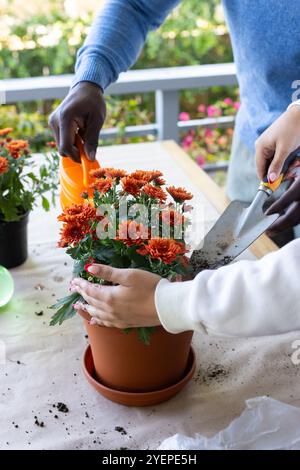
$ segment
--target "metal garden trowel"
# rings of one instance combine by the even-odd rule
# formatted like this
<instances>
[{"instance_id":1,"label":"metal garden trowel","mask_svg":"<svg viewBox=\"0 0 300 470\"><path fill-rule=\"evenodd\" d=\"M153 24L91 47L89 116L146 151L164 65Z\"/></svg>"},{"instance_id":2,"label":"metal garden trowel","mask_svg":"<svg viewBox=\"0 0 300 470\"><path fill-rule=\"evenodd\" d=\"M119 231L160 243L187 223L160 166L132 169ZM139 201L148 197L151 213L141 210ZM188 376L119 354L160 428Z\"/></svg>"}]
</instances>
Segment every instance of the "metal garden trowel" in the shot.
<instances>
[{"instance_id":1,"label":"metal garden trowel","mask_svg":"<svg viewBox=\"0 0 300 470\"><path fill-rule=\"evenodd\" d=\"M276 221L280 214L265 215L264 210L264 204L268 199L280 186L284 176L292 162L300 155L299 148L298 148L288 156L284 164L281 175L275 182L269 184L267 175L259 186L257 194L250 206L246 203L237 200L230 203L227 208L204 238L201 249L193 251L190 260L194 276L204 269L214 269L229 263L239 255L246 249L263 233Z\"/></svg>"}]
</instances>

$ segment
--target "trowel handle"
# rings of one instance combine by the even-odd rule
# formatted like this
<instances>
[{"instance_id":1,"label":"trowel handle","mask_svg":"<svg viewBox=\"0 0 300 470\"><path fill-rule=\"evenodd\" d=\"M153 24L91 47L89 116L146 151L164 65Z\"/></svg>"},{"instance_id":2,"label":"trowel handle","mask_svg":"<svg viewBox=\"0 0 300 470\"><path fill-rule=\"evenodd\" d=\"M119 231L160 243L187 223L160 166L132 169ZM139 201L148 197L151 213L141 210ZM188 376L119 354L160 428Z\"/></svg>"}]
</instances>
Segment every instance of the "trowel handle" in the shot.
<instances>
[{"instance_id":1,"label":"trowel handle","mask_svg":"<svg viewBox=\"0 0 300 470\"><path fill-rule=\"evenodd\" d=\"M290 166L296 159L296 158L300 158L300 147L298 147L298 148L289 154L285 161L280 175L277 180L272 183L268 182L268 178L267 174L261 183L261 184L269 189L273 192L274 192L278 189L282 182L284 177L288 170Z\"/></svg>"}]
</instances>

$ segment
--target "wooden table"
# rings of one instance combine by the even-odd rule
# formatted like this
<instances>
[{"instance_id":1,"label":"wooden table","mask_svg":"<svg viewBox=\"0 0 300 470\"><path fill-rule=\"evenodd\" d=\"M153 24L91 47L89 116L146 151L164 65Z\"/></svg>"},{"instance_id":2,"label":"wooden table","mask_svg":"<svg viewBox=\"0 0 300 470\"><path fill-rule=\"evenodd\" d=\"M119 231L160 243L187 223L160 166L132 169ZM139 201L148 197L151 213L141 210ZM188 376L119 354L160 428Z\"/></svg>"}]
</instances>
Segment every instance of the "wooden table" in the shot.
<instances>
[{"instance_id":1,"label":"wooden table","mask_svg":"<svg viewBox=\"0 0 300 470\"><path fill-rule=\"evenodd\" d=\"M197 432L209 436L224 428L243 410L245 399L268 394L277 399L300 406L299 383L299 369L291 363L292 342L300 337L300 332L280 336L245 339L213 337L198 333L194 337L194 346L197 358L197 369L194 379L177 397L159 406L145 409L129 408L111 403L94 391L85 380L81 371L82 355L87 342L80 318L67 321L60 327L49 327L50 312L46 308L58 298L66 294L72 269L71 260L55 245L58 238L57 209L46 215L39 208L31 216L29 231L30 239L30 257L24 265L12 271L15 281L15 296L10 305L0 311L0 339L6 348L6 362L0 365L0 449L84 449L157 448L164 439L176 433L191 435ZM185 186L195 194L194 205L200 203L204 205L209 227L227 204L224 194L198 166L196 166L174 142L155 143L128 145L100 148L98 156L102 164L132 170L138 168L161 169L170 184ZM277 249L271 241L263 236L255 245L252 253L245 253L245 257L251 259ZM59 412L54 406L59 402L66 403L69 413ZM117 426L124 427L126 434L118 433ZM36 421L45 423L42 428Z\"/></svg>"}]
</instances>

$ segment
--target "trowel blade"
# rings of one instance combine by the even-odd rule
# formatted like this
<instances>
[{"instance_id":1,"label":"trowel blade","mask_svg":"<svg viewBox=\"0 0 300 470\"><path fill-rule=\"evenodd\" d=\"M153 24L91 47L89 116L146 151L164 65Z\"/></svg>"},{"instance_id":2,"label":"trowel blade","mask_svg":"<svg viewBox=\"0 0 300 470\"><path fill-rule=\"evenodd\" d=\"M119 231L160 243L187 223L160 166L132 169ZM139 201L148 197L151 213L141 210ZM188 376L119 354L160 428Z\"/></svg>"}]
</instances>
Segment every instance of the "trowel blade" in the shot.
<instances>
[{"instance_id":1,"label":"trowel blade","mask_svg":"<svg viewBox=\"0 0 300 470\"><path fill-rule=\"evenodd\" d=\"M249 224L249 210L251 206L246 203L239 201L232 201L205 237L199 250L195 250L192 254L190 261L195 275L204 269L214 269L227 264L231 262L245 250L263 233L276 221L280 214L265 215L262 209L256 207L254 219Z\"/></svg>"}]
</instances>

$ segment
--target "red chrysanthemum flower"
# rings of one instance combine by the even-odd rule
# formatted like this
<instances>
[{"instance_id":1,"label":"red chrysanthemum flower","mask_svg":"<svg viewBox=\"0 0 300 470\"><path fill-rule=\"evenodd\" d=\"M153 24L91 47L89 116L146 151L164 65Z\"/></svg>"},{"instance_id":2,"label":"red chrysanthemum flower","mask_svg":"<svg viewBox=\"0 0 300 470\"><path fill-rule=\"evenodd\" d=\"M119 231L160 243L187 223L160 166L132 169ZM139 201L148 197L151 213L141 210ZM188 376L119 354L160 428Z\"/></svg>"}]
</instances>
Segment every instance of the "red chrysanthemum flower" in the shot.
<instances>
[{"instance_id":1,"label":"red chrysanthemum flower","mask_svg":"<svg viewBox=\"0 0 300 470\"><path fill-rule=\"evenodd\" d=\"M180 224L184 225L186 220L186 218L181 214L177 211L172 209L168 209L161 212L161 219L164 224L169 224L172 226L178 225Z\"/></svg>"},{"instance_id":2,"label":"red chrysanthemum flower","mask_svg":"<svg viewBox=\"0 0 300 470\"><path fill-rule=\"evenodd\" d=\"M104 194L111 189L113 182L111 178L107 177L108 178L100 178L95 181L92 185L92 188L102 194Z\"/></svg>"},{"instance_id":3,"label":"red chrysanthemum flower","mask_svg":"<svg viewBox=\"0 0 300 470\"><path fill-rule=\"evenodd\" d=\"M7 159L5 157L1 157L0 155L0 175L8 172L9 167L9 163Z\"/></svg>"},{"instance_id":4,"label":"red chrysanthemum flower","mask_svg":"<svg viewBox=\"0 0 300 470\"><path fill-rule=\"evenodd\" d=\"M4 129L0 129L0 136L2 137L6 136L13 131L13 128L2 128Z\"/></svg>"},{"instance_id":5,"label":"red chrysanthemum flower","mask_svg":"<svg viewBox=\"0 0 300 470\"><path fill-rule=\"evenodd\" d=\"M175 201L181 203L185 201L185 200L189 200L193 198L193 195L185 190L184 188L180 187L177 188L173 186L167 188L167 191L172 197Z\"/></svg>"},{"instance_id":6,"label":"red chrysanthemum flower","mask_svg":"<svg viewBox=\"0 0 300 470\"><path fill-rule=\"evenodd\" d=\"M121 179L121 182L123 191L134 196L136 196L140 194L140 189L141 187L144 183L137 179L132 177L133 176L126 176Z\"/></svg>"},{"instance_id":7,"label":"red chrysanthemum flower","mask_svg":"<svg viewBox=\"0 0 300 470\"><path fill-rule=\"evenodd\" d=\"M78 221L73 221L65 224L63 226L60 233L60 240L58 244L59 247L65 247L78 244L84 237L86 235L91 231L90 227L88 223L82 223Z\"/></svg>"},{"instance_id":8,"label":"red chrysanthemum flower","mask_svg":"<svg viewBox=\"0 0 300 470\"><path fill-rule=\"evenodd\" d=\"M154 186L150 184L146 184L142 189L142 192L152 198L157 199L162 202L164 202L167 198L167 196L165 192L158 186Z\"/></svg>"},{"instance_id":9,"label":"red chrysanthemum flower","mask_svg":"<svg viewBox=\"0 0 300 470\"><path fill-rule=\"evenodd\" d=\"M127 220L120 223L117 235L117 240L121 240L128 246L137 245L141 245L149 237L149 233L148 228L141 224L134 221Z\"/></svg>"},{"instance_id":10,"label":"red chrysanthemum flower","mask_svg":"<svg viewBox=\"0 0 300 470\"><path fill-rule=\"evenodd\" d=\"M64 222L76 222L80 223L85 222L92 221L96 219L96 209L92 206L88 204L73 204L66 208L63 213L58 216L58 220Z\"/></svg>"},{"instance_id":11,"label":"red chrysanthemum flower","mask_svg":"<svg viewBox=\"0 0 300 470\"><path fill-rule=\"evenodd\" d=\"M172 239L156 238L157 239L152 239L144 246L140 249L137 250L138 253L144 255L148 254L151 258L160 260L166 264L170 264L175 261L177 257L183 255L187 251L184 244L176 241Z\"/></svg>"}]
</instances>

